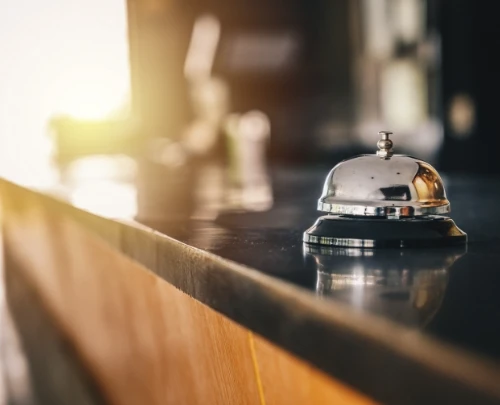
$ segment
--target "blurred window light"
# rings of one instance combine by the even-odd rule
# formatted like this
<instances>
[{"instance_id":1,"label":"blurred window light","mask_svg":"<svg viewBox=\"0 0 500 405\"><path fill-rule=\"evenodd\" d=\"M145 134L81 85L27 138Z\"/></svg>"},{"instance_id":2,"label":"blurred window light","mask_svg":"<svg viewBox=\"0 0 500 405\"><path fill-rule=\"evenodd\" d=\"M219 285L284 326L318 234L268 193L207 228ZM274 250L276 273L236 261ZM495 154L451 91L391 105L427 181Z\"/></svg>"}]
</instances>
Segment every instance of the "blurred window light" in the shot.
<instances>
[{"instance_id":1,"label":"blurred window light","mask_svg":"<svg viewBox=\"0 0 500 405\"><path fill-rule=\"evenodd\" d=\"M120 219L130 219L134 218L137 212L137 192L131 183L123 183L106 180L91 182L79 185L71 191L69 198L73 205L80 208L96 214L111 218Z\"/></svg>"},{"instance_id":2,"label":"blurred window light","mask_svg":"<svg viewBox=\"0 0 500 405\"><path fill-rule=\"evenodd\" d=\"M125 0L110 0L103 2L96 0L79 1L73 0L20 0L13 2L3 2L0 6L0 52L7 63L0 64L0 75L3 79L0 85L0 175L12 178L23 183L32 183L48 182L51 177L48 167L49 153L44 136L51 117L64 114L80 118L102 118L128 102L130 88Z\"/></svg>"},{"instance_id":3,"label":"blurred window light","mask_svg":"<svg viewBox=\"0 0 500 405\"><path fill-rule=\"evenodd\" d=\"M70 184L76 184L91 183L96 181L105 180L120 182L127 182L132 183L136 176L137 166L135 160L128 156L122 155L107 156L105 155L93 155L80 158L72 162L66 169L65 175Z\"/></svg>"}]
</instances>

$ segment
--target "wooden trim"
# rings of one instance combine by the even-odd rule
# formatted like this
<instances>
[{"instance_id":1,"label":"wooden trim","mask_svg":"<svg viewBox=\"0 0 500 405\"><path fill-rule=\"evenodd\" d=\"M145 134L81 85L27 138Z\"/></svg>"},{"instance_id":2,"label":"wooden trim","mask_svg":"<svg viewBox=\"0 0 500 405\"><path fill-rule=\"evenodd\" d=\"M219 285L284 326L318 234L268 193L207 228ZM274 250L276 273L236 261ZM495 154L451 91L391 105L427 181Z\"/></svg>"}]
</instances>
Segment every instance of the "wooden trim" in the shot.
<instances>
[{"instance_id":1,"label":"wooden trim","mask_svg":"<svg viewBox=\"0 0 500 405\"><path fill-rule=\"evenodd\" d=\"M0 188L5 208L5 227L13 250L15 245L25 260L33 260L31 267L38 265L34 258L47 251L51 233L60 235L69 223L97 241L96 234L105 241L105 245L125 260L137 262L152 272L145 272L159 283L161 278L172 288L180 291L244 327L264 337L274 345L300 358L329 375L384 403L404 404L419 404L424 402L464 404L498 403L500 399L500 374L498 366L376 317L358 313L343 305L318 300L308 292L253 270L191 247L137 224L118 222L93 215L75 208L59 200L0 181ZM106 278L106 286L121 283L126 271L113 269ZM35 232L33 237L39 251L27 253L23 231ZM64 260L81 260L82 253L77 250ZM61 242L53 247L54 251L67 249ZM36 284L44 282L45 274ZM56 286L51 286L48 291L56 290ZM20 236L12 240L17 231Z\"/></svg>"},{"instance_id":2,"label":"wooden trim","mask_svg":"<svg viewBox=\"0 0 500 405\"><path fill-rule=\"evenodd\" d=\"M300 403L287 401L293 394L293 387L309 387L295 399L317 399L320 391L324 399L334 398L337 404L367 404L372 402L342 384L315 371L309 366L258 338L253 352L253 334L162 280L91 234L69 218L38 206L33 206L19 215L8 212L5 221L5 248L18 264L17 268L38 293L43 305L68 340L109 403L118 405L151 404L233 404L252 405ZM287 363L287 370L281 370L272 365ZM288 390L281 400L276 393L282 390ZM319 391L310 387L321 387ZM262 374L264 383L259 382Z\"/></svg>"}]
</instances>

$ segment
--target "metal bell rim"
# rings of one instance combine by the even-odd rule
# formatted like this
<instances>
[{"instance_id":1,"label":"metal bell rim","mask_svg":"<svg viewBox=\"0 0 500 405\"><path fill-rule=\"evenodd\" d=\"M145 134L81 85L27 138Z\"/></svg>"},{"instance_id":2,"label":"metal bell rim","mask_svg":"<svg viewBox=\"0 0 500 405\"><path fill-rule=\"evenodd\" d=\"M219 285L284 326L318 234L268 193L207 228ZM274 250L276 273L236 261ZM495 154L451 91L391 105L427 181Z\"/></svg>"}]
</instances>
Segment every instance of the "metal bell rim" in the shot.
<instances>
[{"instance_id":1,"label":"metal bell rim","mask_svg":"<svg viewBox=\"0 0 500 405\"><path fill-rule=\"evenodd\" d=\"M382 202L375 202L371 204L358 204L350 202L340 202L330 203L320 200L318 202L317 209L322 212L338 215L370 216L375 217L408 217L432 215L444 215L450 213L451 209L449 201L441 205L437 206L413 205L397 205L401 202L396 202L390 205L385 204Z\"/></svg>"}]
</instances>

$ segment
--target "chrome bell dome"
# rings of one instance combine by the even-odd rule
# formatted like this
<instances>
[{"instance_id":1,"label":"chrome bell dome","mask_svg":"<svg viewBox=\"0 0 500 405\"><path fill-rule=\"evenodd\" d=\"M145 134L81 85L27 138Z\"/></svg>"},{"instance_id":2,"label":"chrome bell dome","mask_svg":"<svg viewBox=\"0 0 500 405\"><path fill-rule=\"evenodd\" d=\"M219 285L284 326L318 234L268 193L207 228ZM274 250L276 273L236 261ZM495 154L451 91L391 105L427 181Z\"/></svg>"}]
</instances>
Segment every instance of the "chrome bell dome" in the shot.
<instances>
[{"instance_id":1,"label":"chrome bell dome","mask_svg":"<svg viewBox=\"0 0 500 405\"><path fill-rule=\"evenodd\" d=\"M334 214L376 216L411 216L437 214L445 214L450 212L450 204L447 198L442 180L436 170L429 164L421 160L405 155L393 155L392 150L392 142L389 138L390 132L383 131L379 133L383 138L377 143L380 149L376 155L364 155L345 160L334 167L329 174L326 179L322 194L318 202L318 210Z\"/></svg>"},{"instance_id":2,"label":"chrome bell dome","mask_svg":"<svg viewBox=\"0 0 500 405\"><path fill-rule=\"evenodd\" d=\"M320 218L304 235L304 242L341 246L366 246L375 247L375 242L366 242L367 231L359 232L361 242L351 242L359 239L352 236L357 230L350 229L348 239L317 234L339 232L347 227L352 227L350 223L346 223L346 219L358 220L364 218L391 220L389 228L381 222L371 224L370 229L380 228L380 232L388 232L395 227L394 220L404 221L413 220L413 225L397 225L400 233L390 245L396 244L400 247L408 245L408 240L417 237L419 243L426 239L429 244L432 238L455 237L450 242L463 244L467 236L458 229L451 219L440 216L450 212L450 206L441 177L431 165L417 158L393 153L393 143L388 137L393 133L381 130L377 145L379 149L376 154L357 156L339 163L330 172L325 181L322 194L318 201L318 210L329 214ZM433 223L431 227L436 227L436 221L447 219L438 226L442 228L437 234L430 235L410 236L416 229L415 223L419 223L422 229L430 227L426 223ZM359 223L359 228L367 227L369 222ZM339 220L334 224L325 222L325 220ZM387 239L383 234L376 240Z\"/></svg>"}]
</instances>

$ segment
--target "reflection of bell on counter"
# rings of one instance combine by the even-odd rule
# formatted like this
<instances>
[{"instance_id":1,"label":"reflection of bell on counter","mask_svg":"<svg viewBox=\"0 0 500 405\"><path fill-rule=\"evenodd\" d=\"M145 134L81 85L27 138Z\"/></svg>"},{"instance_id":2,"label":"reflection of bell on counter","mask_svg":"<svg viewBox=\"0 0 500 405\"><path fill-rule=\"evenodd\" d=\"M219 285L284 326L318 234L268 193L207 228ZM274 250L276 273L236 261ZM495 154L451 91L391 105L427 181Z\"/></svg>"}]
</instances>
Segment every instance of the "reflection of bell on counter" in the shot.
<instances>
[{"instance_id":1,"label":"reflection of bell on counter","mask_svg":"<svg viewBox=\"0 0 500 405\"><path fill-rule=\"evenodd\" d=\"M416 249L387 249L371 250L356 248L339 248L304 244L304 252L306 260L312 260L317 271L317 281L316 290L318 295L346 302L355 307L379 314L409 326L423 327L431 320L439 309L445 294L449 276L449 269L458 258L465 254L467 248L463 245L444 249L428 249L424 251Z\"/></svg>"},{"instance_id":2,"label":"reflection of bell on counter","mask_svg":"<svg viewBox=\"0 0 500 405\"><path fill-rule=\"evenodd\" d=\"M344 161L335 166L326 178L322 194L318 202L318 210L328 213L319 218L312 227L304 232L303 239L305 243L345 247L362 247L366 248L393 247L439 246L463 244L468 240L466 234L457 227L452 219L442 215L450 212L450 204L447 198L442 181L436 170L428 163L406 155L394 155L392 148L393 144L389 137L392 132L381 131L381 138L377 144L379 148L376 155L362 155Z\"/></svg>"}]
</instances>

